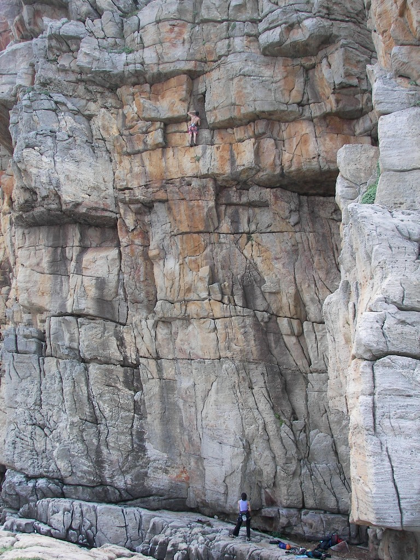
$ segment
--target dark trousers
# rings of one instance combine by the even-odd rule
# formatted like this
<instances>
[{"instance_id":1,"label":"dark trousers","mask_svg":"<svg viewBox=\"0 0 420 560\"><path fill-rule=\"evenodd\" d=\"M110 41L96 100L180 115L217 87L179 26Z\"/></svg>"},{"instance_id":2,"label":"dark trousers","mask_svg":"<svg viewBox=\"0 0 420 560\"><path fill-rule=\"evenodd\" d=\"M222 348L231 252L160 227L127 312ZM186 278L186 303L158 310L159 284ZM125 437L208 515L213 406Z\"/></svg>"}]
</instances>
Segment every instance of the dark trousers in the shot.
<instances>
[{"instance_id":1,"label":"dark trousers","mask_svg":"<svg viewBox=\"0 0 420 560\"><path fill-rule=\"evenodd\" d=\"M239 515L238 518L237 523L233 531L233 536L238 536L242 523L242 515ZM247 513L246 516L246 524L247 538L250 538L251 524L251 519L249 513Z\"/></svg>"}]
</instances>

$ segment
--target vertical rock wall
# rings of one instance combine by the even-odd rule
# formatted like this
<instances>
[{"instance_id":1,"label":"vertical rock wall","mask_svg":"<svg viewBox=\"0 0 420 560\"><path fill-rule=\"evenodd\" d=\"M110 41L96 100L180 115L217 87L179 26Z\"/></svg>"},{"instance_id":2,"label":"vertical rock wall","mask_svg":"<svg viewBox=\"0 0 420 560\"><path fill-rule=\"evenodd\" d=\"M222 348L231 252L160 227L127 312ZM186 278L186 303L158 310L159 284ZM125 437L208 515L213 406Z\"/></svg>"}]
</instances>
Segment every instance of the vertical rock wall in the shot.
<instances>
[{"instance_id":1,"label":"vertical rock wall","mask_svg":"<svg viewBox=\"0 0 420 560\"><path fill-rule=\"evenodd\" d=\"M2 145L2 302L4 313L2 436L1 462L9 469L2 495L17 509L43 497L66 497L179 509L190 507L209 513L232 511L240 490L247 490L266 527L317 533L341 525L349 511L350 471L349 467L347 370L352 342L346 311L331 320L330 374L327 370L327 339L322 308L325 298L337 289L340 215L334 201L337 150L348 143L367 163L356 179L342 174L341 185L349 201L376 168L376 148L370 147L378 116L388 112L386 104L410 103L419 94L411 76L395 82L382 70L405 54L388 54L397 32L388 36L386 18L395 9L381 4L313 2L303 4L264 1L118 2L71 0L63 4L17 7L11 2L3 13L5 49L0 54L0 141ZM186 132L187 110L200 110L199 146L189 147ZM417 9L408 2L391 20L414 30ZM343 271L372 277L368 258L341 262ZM370 70L376 112L372 111L370 86L365 69L379 57L379 65ZM345 223L354 210L339 200ZM377 524L376 518L356 514L354 520ZM384 96L389 86L404 95ZM387 181L394 181L397 169L390 167Z\"/></svg>"},{"instance_id":2,"label":"vertical rock wall","mask_svg":"<svg viewBox=\"0 0 420 560\"><path fill-rule=\"evenodd\" d=\"M352 491L351 517L355 522L380 527L372 532L372 553L376 559L415 559L419 557L420 518L418 504L420 496L418 455L420 447L419 430L419 354L420 326L419 287L420 147L419 68L417 62L420 50L418 28L419 9L413 4L391 4L387 2L372 2L371 16L379 64L369 69L373 87L374 109L379 118L378 134L379 148L348 146L340 150L338 156L340 174L337 184L337 200L343 213L340 289L327 299L325 306L330 342L330 392L338 406L349 413L350 474ZM375 204L361 204L365 199L364 192L377 186Z\"/></svg>"}]
</instances>

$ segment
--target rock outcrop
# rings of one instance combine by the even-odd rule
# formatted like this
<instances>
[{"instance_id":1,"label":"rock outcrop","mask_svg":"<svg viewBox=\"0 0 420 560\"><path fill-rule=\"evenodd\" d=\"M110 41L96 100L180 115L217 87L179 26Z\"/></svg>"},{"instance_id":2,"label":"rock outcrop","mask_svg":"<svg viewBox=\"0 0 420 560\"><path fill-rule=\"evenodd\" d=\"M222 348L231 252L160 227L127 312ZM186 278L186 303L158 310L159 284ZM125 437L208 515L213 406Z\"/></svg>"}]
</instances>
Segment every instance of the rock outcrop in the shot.
<instances>
[{"instance_id":1,"label":"rock outcrop","mask_svg":"<svg viewBox=\"0 0 420 560\"><path fill-rule=\"evenodd\" d=\"M60 542L56 539L50 537L37 534L25 534L2 530L0 533L0 558L3 560L16 560L16 558L36 558L39 560L67 560L70 558L73 560L118 560L123 558L127 558L133 560L145 560L145 556L139 553L129 551L127 548L115 545L107 544L98 548L89 550L80 546L67 542Z\"/></svg>"},{"instance_id":2,"label":"rock outcrop","mask_svg":"<svg viewBox=\"0 0 420 560\"><path fill-rule=\"evenodd\" d=\"M81 0L20 6L7 0L0 19L0 120L2 211L0 310L4 329L0 461L7 469L2 498L23 515L44 499L58 498L233 515L240 491L247 490L262 528L316 535L339 528L356 537L346 520L391 529L419 530L414 504L419 494L406 484L418 470L404 449L419 441L396 429L388 402L401 410L400 424L416 425L418 339L418 201L420 89L417 85L418 9L413 3L316 1L308 3L259 1ZM199 110L201 122L197 146L188 147L187 111ZM381 159L376 206L358 204L363 194L377 179L377 157ZM367 420L371 415L384 419L376 429Z\"/></svg>"},{"instance_id":3,"label":"rock outcrop","mask_svg":"<svg viewBox=\"0 0 420 560\"><path fill-rule=\"evenodd\" d=\"M372 530L372 553L375 558L392 559L418 558L419 550L420 520L418 508L420 468L415 458L420 442L418 435L420 332L419 298L420 148L419 142L420 126L419 90L412 64L402 64L405 55L418 52L418 39L412 35L413 21L419 15L412 5L401 6L396 14L395 5L377 3L372 12L377 26L376 44L380 64L369 70L373 85L374 108L379 118L378 135L379 149L363 146L348 146L341 149L338 155L340 174L337 184L337 201L343 214L342 231L343 242L340 260L341 278L340 289L328 297L324 307L329 335L330 360L329 365L330 393L338 407L349 414L350 475L352 492L351 517L354 522L383 528ZM369 189L373 192L374 204L360 204ZM392 13L391 35L386 30Z\"/></svg>"},{"instance_id":4,"label":"rock outcrop","mask_svg":"<svg viewBox=\"0 0 420 560\"><path fill-rule=\"evenodd\" d=\"M415 161L419 154L415 147L420 129L417 124L420 108L410 108L381 118L379 122L380 177L376 177L377 191L375 205L349 203L351 191L347 186L353 184L353 195L366 189L356 175L347 174L355 155L360 164L361 158L353 148L339 155L346 158L345 174L340 176L339 202L343 205L343 248L340 261L342 274L341 288L326 300L325 309L330 333L330 371L336 374L330 378L330 387L338 402L343 394L341 405L350 415L350 454L352 498L351 512L354 522L419 533L418 488L415 482L420 474L418 463L414 458L419 444L418 429L420 335L418 253L420 237L419 206L420 183L412 179L418 165ZM412 558L401 545L401 535L396 533L397 545L393 553L385 553L384 558ZM363 148L368 176L374 166L375 152ZM405 144L411 152L401 151Z\"/></svg>"}]
</instances>

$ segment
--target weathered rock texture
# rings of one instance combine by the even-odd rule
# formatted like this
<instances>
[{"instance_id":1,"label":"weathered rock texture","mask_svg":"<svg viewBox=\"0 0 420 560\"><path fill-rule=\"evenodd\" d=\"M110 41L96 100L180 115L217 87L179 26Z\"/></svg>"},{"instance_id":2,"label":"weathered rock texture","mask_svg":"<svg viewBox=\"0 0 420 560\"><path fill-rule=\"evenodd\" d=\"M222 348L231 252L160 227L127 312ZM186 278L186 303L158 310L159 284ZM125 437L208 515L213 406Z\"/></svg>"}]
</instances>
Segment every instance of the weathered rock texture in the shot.
<instances>
[{"instance_id":1,"label":"weathered rock texture","mask_svg":"<svg viewBox=\"0 0 420 560\"><path fill-rule=\"evenodd\" d=\"M91 560L117 560L121 558L136 560L171 558L177 559L196 558L207 558L211 560L229 560L233 557L242 560L257 556L265 560L277 560L287 558L285 550L269 543L270 536L252 530L252 542L245 542L244 528L237 539L232 539L231 534L232 526L210 518L189 514L182 514L166 511L152 512L138 508L127 508L122 516L122 509L115 506L79 502L69 503L65 500L46 500L39 503L41 516L49 521L52 526L32 519L9 518L4 526L9 528L0 531L0 556L1 560ZM71 541L77 535L92 542L105 543L93 548L74 544L70 542L60 542L50 536L51 533ZM135 552L126 546L134 547L135 542L140 543L135 547L142 552ZM34 525L41 534L32 534ZM109 540L121 542L123 544L109 544ZM101 522L101 530L95 532ZM354 560L353 556L345 556L350 560ZM332 559L339 560L333 554ZM292 545L296 544L284 539Z\"/></svg>"},{"instance_id":2,"label":"weathered rock texture","mask_svg":"<svg viewBox=\"0 0 420 560\"><path fill-rule=\"evenodd\" d=\"M270 536L251 529L251 542L245 544L245 526L241 530L239 536L235 541L232 537L233 524L193 513L183 513L164 510L155 511L129 506L121 506L63 499L48 498L39 501L26 511L35 517L29 518L9 516L3 526L4 530L17 531L30 533L35 531L43 536L56 538L90 547L104 547L111 542L118 546L137 551L149 557L160 558L192 558L203 557L214 559L228 558L256 553L268 560L276 560L285 555L285 551L277 546L270 545Z\"/></svg>"},{"instance_id":3,"label":"weathered rock texture","mask_svg":"<svg viewBox=\"0 0 420 560\"><path fill-rule=\"evenodd\" d=\"M412 508L417 494L398 487L398 449L384 446L370 468L369 426L359 419L362 368L382 367L384 384L371 390L371 411L376 411L377 391L396 401L386 378L395 366L415 378L417 308L399 302L391 277L401 279L402 262L412 261L400 299L415 298L415 264L418 163L417 108L407 108L420 100L415 61L418 10L413 3L364 2L271 2L267 0L193 1L72 0L20 6L9 0L2 9L0 69L0 126L2 174L1 305L4 328L0 462L8 468L3 494L8 503L23 511L41 499L54 497L228 513L234 511L239 492L246 489L264 527L305 533L305 510L317 511L316 532L325 532L324 520L335 515L337 528L349 513L351 489L353 521L415 531L419 524L414 512L390 519L379 513L383 492L365 492L381 478L385 490L399 496L399 511ZM379 243L369 235L363 252L353 236L371 228L388 244L389 273L376 274L370 257ZM373 147L379 118L381 176L377 196L383 207L353 205L376 172L378 148ZM189 147L186 132L187 110L200 110L199 146ZM334 200L338 150L344 146L336 199L343 213L344 242L339 283L340 213ZM391 113L402 109L411 131L401 144ZM412 426L415 406L400 383L402 416L412 404L403 421ZM373 446L400 434L390 420L372 440ZM363 313L388 284L394 298ZM323 305L329 295L330 367ZM399 236L394 246L384 230L385 216ZM408 196L402 196L398 181L404 174ZM418 468L402 454L403 469ZM408 330L394 335L394 326L404 323ZM363 468L375 482L365 482ZM408 149L407 163L399 156Z\"/></svg>"},{"instance_id":4,"label":"weathered rock texture","mask_svg":"<svg viewBox=\"0 0 420 560\"><path fill-rule=\"evenodd\" d=\"M247 543L245 527L241 529L237 538L232 538L233 524L193 513L183 513L164 510L153 511L131 506L120 506L54 498L39 500L30 512L38 519L20 517L9 513L0 533L0 559L5 560L23 560L22 556L17 557L24 548L25 555L37 553L37 560L54 560L61 558L76 560L87 560L94 557L100 560L115 560L121 557L142 559L146 558L169 559L207 558L211 560L229 560L233 558L240 560L256 557L266 560L277 560L287 558L288 551L278 546L279 540L272 541L270 535L251 529L251 540ZM347 547L346 559L353 560L358 556L356 547L352 550ZM56 549L51 548L55 538L68 541L65 545L60 542ZM282 537L284 543L300 547L294 542ZM330 550L332 559L338 560L335 551ZM342 537L349 538L344 524ZM312 550L318 543L305 543ZM36 532L35 537L21 534ZM3 556L3 546L7 550ZM330 529L327 523L325 530Z\"/></svg>"},{"instance_id":5,"label":"weathered rock texture","mask_svg":"<svg viewBox=\"0 0 420 560\"><path fill-rule=\"evenodd\" d=\"M419 447L419 394L420 350L419 250L420 234L419 207L420 183L411 179L420 151L416 152L415 145L420 129L417 123L420 116L420 108L412 108L379 119L380 174L376 199L379 205L349 204L350 184L362 193L364 189L356 174L346 173L346 169L357 170L357 162L350 166L353 157L368 164L365 168L367 178L376 154L372 148L364 151L364 161L352 147L339 156L346 159L344 174L340 176L338 201L343 208L343 248L340 261L342 274L340 289L327 299L325 306L330 335L330 390L338 406L342 395L341 405L350 415L350 448L352 501L351 514L355 522L415 532L420 530L420 520L418 507L420 467L416 458ZM398 535L400 556L388 552L382 558L405 558ZM410 151L403 154L400 149L406 144Z\"/></svg>"},{"instance_id":6,"label":"weathered rock texture","mask_svg":"<svg viewBox=\"0 0 420 560\"><path fill-rule=\"evenodd\" d=\"M99 548L88 550L74 544L69 543L59 542L55 539L47 536L31 534L31 535L2 530L0 533L0 558L3 560L15 560L21 558L43 560L87 560L118 560L124 558L135 560L145 560L145 556L139 553L133 552L124 547L115 545L106 544ZM25 529L22 522L21 529ZM26 520L26 526L28 526L28 520Z\"/></svg>"},{"instance_id":7,"label":"weathered rock texture","mask_svg":"<svg viewBox=\"0 0 420 560\"><path fill-rule=\"evenodd\" d=\"M372 548L374 558L388 559L419 558L420 518L418 504L420 496L419 438L420 356L419 244L420 240L420 126L419 89L414 68L418 57L418 28L415 23L420 11L414 4L401 5L378 2L372 5L372 14L376 27L374 35L380 63L369 70L373 85L374 108L379 118L378 135L379 149L365 146L346 146L338 154L340 173L337 184L337 201L343 214L343 244L340 260L342 280L338 291L328 297L324 307L329 334L330 361L329 365L330 397L337 407L349 414L350 475L352 492L351 517L354 522L382 527L374 533ZM377 184L375 205L360 204L364 192L373 184Z\"/></svg>"}]
</instances>

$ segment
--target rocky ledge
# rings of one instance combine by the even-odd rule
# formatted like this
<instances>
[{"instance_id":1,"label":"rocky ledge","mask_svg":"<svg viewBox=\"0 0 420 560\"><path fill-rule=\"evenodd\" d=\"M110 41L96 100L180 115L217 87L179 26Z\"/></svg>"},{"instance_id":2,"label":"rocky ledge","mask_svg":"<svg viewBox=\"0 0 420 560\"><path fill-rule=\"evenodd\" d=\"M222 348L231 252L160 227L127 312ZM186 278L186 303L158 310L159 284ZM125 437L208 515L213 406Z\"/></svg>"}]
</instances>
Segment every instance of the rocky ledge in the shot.
<instances>
[{"instance_id":1,"label":"rocky ledge","mask_svg":"<svg viewBox=\"0 0 420 560\"><path fill-rule=\"evenodd\" d=\"M245 559L257 556L264 560L276 560L286 557L286 550L278 547L278 538L270 543L273 537L252 529L250 543L246 540L244 527L237 538L232 537L233 525L216 519L194 514L177 513L166 511L151 512L140 508L120 508L108 505L95 505L84 502L68 502L61 500L44 500L39 505L38 513L45 522L9 516L0 533L0 548L11 549L0 556L2 560L14 560L16 551L24 551L25 557L35 553L40 560L60 559L85 560L91 559L104 560L115 560L119 558L170 560L194 560L200 558L215 560ZM344 548L348 560L354 558L347 544ZM292 541L282 538L282 542L301 548ZM83 543L84 547L76 544L63 543L61 539L73 542ZM308 550L316 547L317 541L308 546ZM364 553L360 551L357 557L361 558ZM29 536L24 532L33 532ZM331 550L332 559L335 553Z\"/></svg>"}]
</instances>

